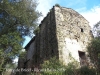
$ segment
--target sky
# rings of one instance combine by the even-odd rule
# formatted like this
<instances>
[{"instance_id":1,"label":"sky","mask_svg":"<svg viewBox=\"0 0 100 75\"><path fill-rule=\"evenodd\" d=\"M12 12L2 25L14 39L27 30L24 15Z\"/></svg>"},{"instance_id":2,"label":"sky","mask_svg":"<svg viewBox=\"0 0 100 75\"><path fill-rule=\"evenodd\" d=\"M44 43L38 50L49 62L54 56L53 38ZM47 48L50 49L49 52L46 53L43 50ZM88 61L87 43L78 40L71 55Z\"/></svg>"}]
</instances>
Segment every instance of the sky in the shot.
<instances>
[{"instance_id":1,"label":"sky","mask_svg":"<svg viewBox=\"0 0 100 75\"><path fill-rule=\"evenodd\" d=\"M91 27L92 29L93 27L93 25L97 23L99 20L100 22L100 0L38 0L38 4L39 3L37 7L37 10L42 13L43 16L40 18L39 22L41 22L41 21L46 15L52 7L56 4L58 4L63 7L75 9L74 10L81 14L84 18L88 20ZM23 46L24 48L27 44L31 39L32 38L26 37L26 39ZM17 61L18 61L18 59L14 60Z\"/></svg>"},{"instance_id":2,"label":"sky","mask_svg":"<svg viewBox=\"0 0 100 75\"><path fill-rule=\"evenodd\" d=\"M37 10L42 13L43 16L40 18L39 22L41 22L41 21L46 15L52 7L56 4L58 4L63 7L75 9L74 10L81 14L84 18L88 20L91 27L92 29L93 27L93 25L97 23L99 20L100 22L100 0L38 0L38 3ZM28 37L26 37L26 40L23 46L24 47L30 40L30 38Z\"/></svg>"},{"instance_id":3,"label":"sky","mask_svg":"<svg viewBox=\"0 0 100 75\"><path fill-rule=\"evenodd\" d=\"M99 18L100 14L100 0L39 0L38 3L39 3L37 9L38 11L42 12L44 18L45 15L46 17L47 11L48 13L50 9L56 4L58 4L63 7L70 8L71 8L78 12L84 17L88 20L92 28L93 26L93 25L97 23L99 20L100 22L100 16Z\"/></svg>"}]
</instances>

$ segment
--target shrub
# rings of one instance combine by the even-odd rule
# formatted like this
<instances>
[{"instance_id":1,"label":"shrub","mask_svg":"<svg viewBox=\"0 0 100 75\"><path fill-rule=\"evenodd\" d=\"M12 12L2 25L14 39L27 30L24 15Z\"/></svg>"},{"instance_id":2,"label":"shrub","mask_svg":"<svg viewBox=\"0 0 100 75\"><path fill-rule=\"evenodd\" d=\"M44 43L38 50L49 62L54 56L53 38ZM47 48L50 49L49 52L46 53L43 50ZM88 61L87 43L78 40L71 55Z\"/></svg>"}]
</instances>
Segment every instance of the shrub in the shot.
<instances>
[{"instance_id":1,"label":"shrub","mask_svg":"<svg viewBox=\"0 0 100 75\"><path fill-rule=\"evenodd\" d=\"M63 62L61 62L57 59L56 58L56 57L52 58L50 60L44 61L45 62L41 65L43 69L47 69L46 70L41 72L41 75L96 75L96 73L95 69L91 69L93 68L90 69L89 67L84 66L84 67L79 68L77 63L74 59L72 62L68 63L68 65L66 66L61 63Z\"/></svg>"},{"instance_id":2,"label":"shrub","mask_svg":"<svg viewBox=\"0 0 100 75\"><path fill-rule=\"evenodd\" d=\"M43 75L75 75L76 64L75 66L74 62L68 64L67 66L63 65L64 64L57 59L56 58L56 57L53 58L49 59L51 60L43 61L45 62L41 65L43 69L46 69L48 71L44 71L40 74Z\"/></svg>"},{"instance_id":3,"label":"shrub","mask_svg":"<svg viewBox=\"0 0 100 75\"><path fill-rule=\"evenodd\" d=\"M91 69L85 66L86 67L81 67L79 70L79 75L96 75L96 73L95 69Z\"/></svg>"},{"instance_id":4,"label":"shrub","mask_svg":"<svg viewBox=\"0 0 100 75\"><path fill-rule=\"evenodd\" d=\"M42 69L46 70L41 73L43 75L63 75L64 69L65 71L64 67L61 62L58 62L60 61L56 59L56 57L52 58L50 60L44 61L45 62L41 65L42 67Z\"/></svg>"},{"instance_id":5,"label":"shrub","mask_svg":"<svg viewBox=\"0 0 100 75\"><path fill-rule=\"evenodd\" d=\"M59 4L55 4L55 6L60 7L60 5Z\"/></svg>"}]
</instances>

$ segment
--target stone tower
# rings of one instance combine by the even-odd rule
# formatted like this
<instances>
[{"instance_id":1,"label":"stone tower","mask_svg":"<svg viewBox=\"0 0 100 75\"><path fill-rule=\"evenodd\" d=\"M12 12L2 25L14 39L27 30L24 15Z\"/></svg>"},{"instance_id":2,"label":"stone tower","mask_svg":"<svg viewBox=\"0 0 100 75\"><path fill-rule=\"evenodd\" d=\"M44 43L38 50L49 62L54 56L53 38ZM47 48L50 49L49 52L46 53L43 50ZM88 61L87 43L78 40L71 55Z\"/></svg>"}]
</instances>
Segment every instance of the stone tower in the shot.
<instances>
[{"instance_id":1,"label":"stone tower","mask_svg":"<svg viewBox=\"0 0 100 75\"><path fill-rule=\"evenodd\" d=\"M83 62L88 60L86 58L88 53L87 52L87 48L88 44L91 40L93 37L90 29L89 22L81 15L77 12L72 9L68 8L58 7L54 7L55 11L56 25L56 30L58 43L59 59L60 59L66 64L70 62L69 57L70 53L71 54L73 58L79 62L80 62L81 66L84 65L86 65L86 62Z\"/></svg>"},{"instance_id":2,"label":"stone tower","mask_svg":"<svg viewBox=\"0 0 100 75\"><path fill-rule=\"evenodd\" d=\"M27 60L30 60L27 63L27 65L29 68L31 64L31 67L34 63L34 65L38 65L44 61L42 60L46 60L49 59L54 56L56 56L60 59L59 60L63 61L63 63L67 65L70 62L69 57L70 53L74 59L79 62L80 62L81 65L85 65L86 63L83 61L86 60L87 52L87 48L88 44L91 40L93 36L90 30L89 22L81 15L77 12L72 9L68 8L61 7L57 6L54 6L43 20L39 26L39 31L35 37L27 44L25 48L26 48L27 54Z\"/></svg>"}]
</instances>

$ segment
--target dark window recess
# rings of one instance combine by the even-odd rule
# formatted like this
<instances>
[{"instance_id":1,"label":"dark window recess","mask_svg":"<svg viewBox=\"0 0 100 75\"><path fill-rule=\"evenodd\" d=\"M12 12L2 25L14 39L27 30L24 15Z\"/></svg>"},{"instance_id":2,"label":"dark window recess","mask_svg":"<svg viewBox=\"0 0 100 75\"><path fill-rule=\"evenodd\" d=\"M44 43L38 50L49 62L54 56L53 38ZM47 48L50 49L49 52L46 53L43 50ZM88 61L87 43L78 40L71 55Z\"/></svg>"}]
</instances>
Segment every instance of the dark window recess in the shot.
<instances>
[{"instance_id":1,"label":"dark window recess","mask_svg":"<svg viewBox=\"0 0 100 75\"><path fill-rule=\"evenodd\" d=\"M87 64L85 52L79 51L78 51L80 62L81 67L82 66L86 66Z\"/></svg>"},{"instance_id":2,"label":"dark window recess","mask_svg":"<svg viewBox=\"0 0 100 75\"><path fill-rule=\"evenodd\" d=\"M54 51L52 49L51 51L51 55L54 55Z\"/></svg>"},{"instance_id":3,"label":"dark window recess","mask_svg":"<svg viewBox=\"0 0 100 75\"><path fill-rule=\"evenodd\" d=\"M77 23L78 25L78 22Z\"/></svg>"},{"instance_id":4,"label":"dark window recess","mask_svg":"<svg viewBox=\"0 0 100 75\"><path fill-rule=\"evenodd\" d=\"M53 49L51 52L52 53L54 53Z\"/></svg>"},{"instance_id":5,"label":"dark window recess","mask_svg":"<svg viewBox=\"0 0 100 75\"><path fill-rule=\"evenodd\" d=\"M84 32L83 29L84 28L81 28L81 32Z\"/></svg>"}]
</instances>

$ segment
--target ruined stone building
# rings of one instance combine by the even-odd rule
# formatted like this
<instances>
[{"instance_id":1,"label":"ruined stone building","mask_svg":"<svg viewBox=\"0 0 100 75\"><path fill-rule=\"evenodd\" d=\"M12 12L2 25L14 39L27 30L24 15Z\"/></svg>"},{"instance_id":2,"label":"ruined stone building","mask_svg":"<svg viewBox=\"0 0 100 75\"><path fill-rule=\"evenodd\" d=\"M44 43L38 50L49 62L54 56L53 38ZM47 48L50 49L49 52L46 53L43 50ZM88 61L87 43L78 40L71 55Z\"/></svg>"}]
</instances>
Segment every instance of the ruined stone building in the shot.
<instances>
[{"instance_id":1,"label":"ruined stone building","mask_svg":"<svg viewBox=\"0 0 100 75\"><path fill-rule=\"evenodd\" d=\"M39 30L35 37L27 44L25 48L27 52L26 59L26 67L31 68L37 65L37 66L45 60L49 59L54 56L59 57L57 58L61 61L63 61L63 63L67 65L70 61L69 56L71 54L73 58L77 61L82 65L86 65L86 63L84 61L88 60L86 58L88 53L87 52L87 48L88 44L92 38L92 34L90 28L89 23L84 17L74 10L70 8L61 7L57 6L54 6L43 20L39 26Z\"/></svg>"}]
</instances>

